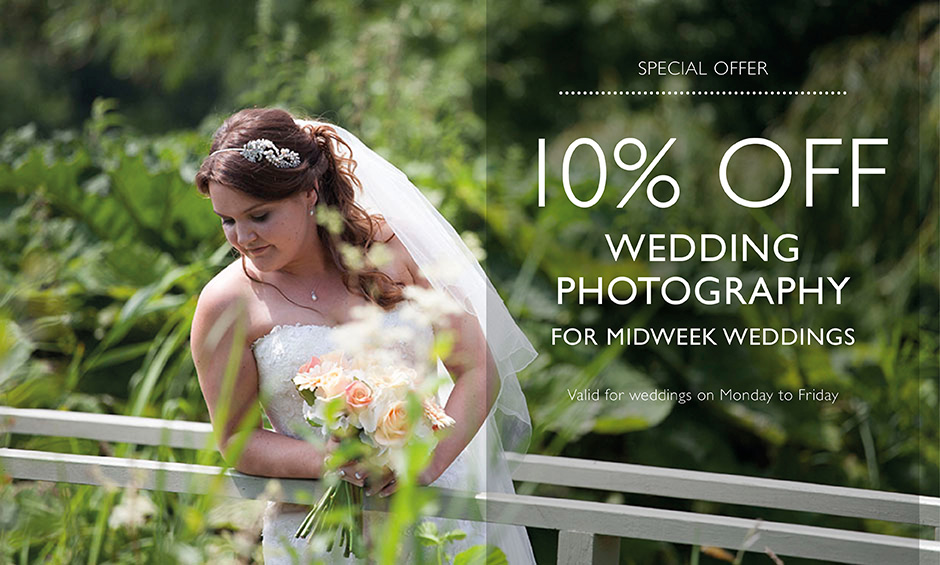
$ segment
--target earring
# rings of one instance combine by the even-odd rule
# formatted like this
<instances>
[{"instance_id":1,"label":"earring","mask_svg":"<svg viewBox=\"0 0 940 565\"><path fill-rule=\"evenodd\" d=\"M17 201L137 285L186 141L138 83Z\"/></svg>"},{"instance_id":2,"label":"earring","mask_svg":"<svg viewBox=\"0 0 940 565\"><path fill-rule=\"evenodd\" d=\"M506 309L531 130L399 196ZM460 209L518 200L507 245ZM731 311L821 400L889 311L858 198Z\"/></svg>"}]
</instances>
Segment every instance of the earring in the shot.
<instances>
[{"instance_id":1,"label":"earring","mask_svg":"<svg viewBox=\"0 0 940 565\"><path fill-rule=\"evenodd\" d=\"M309 211L309 215L312 216L316 215L315 214L315 210L314 209L310 209Z\"/></svg>"}]
</instances>

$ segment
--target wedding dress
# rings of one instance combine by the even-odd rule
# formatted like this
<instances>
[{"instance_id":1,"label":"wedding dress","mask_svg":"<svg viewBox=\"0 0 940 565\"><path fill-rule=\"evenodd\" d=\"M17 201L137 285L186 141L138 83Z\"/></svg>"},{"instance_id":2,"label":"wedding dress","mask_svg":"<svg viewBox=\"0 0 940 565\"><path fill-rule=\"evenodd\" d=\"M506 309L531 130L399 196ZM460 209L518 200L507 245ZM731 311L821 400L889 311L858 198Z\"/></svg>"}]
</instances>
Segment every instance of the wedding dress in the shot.
<instances>
[{"instance_id":1,"label":"wedding dress","mask_svg":"<svg viewBox=\"0 0 940 565\"><path fill-rule=\"evenodd\" d=\"M292 381L297 369L315 355L319 356L343 347L333 341L334 329L326 325L299 325L276 326L271 332L255 341L252 347L258 368L260 397L264 410L276 432L296 438L300 435L297 431L309 427L303 416L303 402L298 395ZM486 491L513 492L508 469L499 454L487 456L489 448L500 444L490 417L468 446L431 486L474 492ZM359 564L366 561L343 557L340 550L328 554L318 553L308 540L294 538L294 534L309 508L303 506L270 502L265 512L262 545L266 565L301 563ZM524 527L460 520L431 518L441 533L458 528L467 534L467 538L447 544L446 551L451 556L471 546L482 544L494 545L502 549L511 565L532 565L536 562ZM433 339L430 328L415 328L413 323L399 317L400 309L384 312L384 327L410 325L420 341ZM414 348L401 343L400 353L404 360L414 355ZM443 406L452 385L440 393ZM415 560L406 553L401 562L407 563ZM372 514L367 512L367 529Z\"/></svg>"}]
</instances>

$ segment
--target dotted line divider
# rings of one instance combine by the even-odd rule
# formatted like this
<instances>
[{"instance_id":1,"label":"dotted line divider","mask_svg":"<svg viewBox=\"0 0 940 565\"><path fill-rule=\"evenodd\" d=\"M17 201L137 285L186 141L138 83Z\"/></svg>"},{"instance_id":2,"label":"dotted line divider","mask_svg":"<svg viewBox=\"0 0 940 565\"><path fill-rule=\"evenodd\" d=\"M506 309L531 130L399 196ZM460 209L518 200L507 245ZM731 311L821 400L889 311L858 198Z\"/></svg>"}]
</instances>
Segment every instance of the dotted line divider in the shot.
<instances>
[{"instance_id":1,"label":"dotted line divider","mask_svg":"<svg viewBox=\"0 0 940 565\"><path fill-rule=\"evenodd\" d=\"M659 90L631 90L627 91L621 90L566 90L557 92L561 96L593 96L606 95L629 96L670 95L693 96L716 96L735 95L758 96L775 96L782 95L791 96L795 95L838 96L848 95L847 91L829 90L824 91L818 90L762 90L758 91L726 90L671 90L667 91Z\"/></svg>"}]
</instances>

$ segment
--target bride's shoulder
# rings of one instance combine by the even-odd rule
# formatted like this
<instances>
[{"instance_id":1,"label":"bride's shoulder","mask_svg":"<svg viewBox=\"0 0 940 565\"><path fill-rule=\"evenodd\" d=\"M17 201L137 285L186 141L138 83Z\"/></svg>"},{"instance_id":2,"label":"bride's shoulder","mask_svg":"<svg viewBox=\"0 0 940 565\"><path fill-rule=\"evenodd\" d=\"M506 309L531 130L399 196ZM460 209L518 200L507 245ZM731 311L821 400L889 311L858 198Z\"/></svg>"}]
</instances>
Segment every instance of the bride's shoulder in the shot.
<instances>
[{"instance_id":1,"label":"bride's shoulder","mask_svg":"<svg viewBox=\"0 0 940 565\"><path fill-rule=\"evenodd\" d=\"M220 315L227 309L235 307L248 310L252 300L252 295L245 281L245 277L241 275L240 265L239 261L235 261L213 277L203 288L197 300L196 315L213 319Z\"/></svg>"},{"instance_id":2,"label":"bride's shoulder","mask_svg":"<svg viewBox=\"0 0 940 565\"><path fill-rule=\"evenodd\" d=\"M245 283L246 279L243 275L240 261L235 260L218 272L204 287L200 296L207 294L210 296L223 295L228 296L233 298L237 295L242 295L247 288Z\"/></svg>"},{"instance_id":3,"label":"bride's shoulder","mask_svg":"<svg viewBox=\"0 0 940 565\"><path fill-rule=\"evenodd\" d=\"M377 229L374 235L374 242L381 243L390 252L391 260L384 266L379 269L396 281L409 285L430 286L407 249L391 228L385 221L379 220Z\"/></svg>"}]
</instances>

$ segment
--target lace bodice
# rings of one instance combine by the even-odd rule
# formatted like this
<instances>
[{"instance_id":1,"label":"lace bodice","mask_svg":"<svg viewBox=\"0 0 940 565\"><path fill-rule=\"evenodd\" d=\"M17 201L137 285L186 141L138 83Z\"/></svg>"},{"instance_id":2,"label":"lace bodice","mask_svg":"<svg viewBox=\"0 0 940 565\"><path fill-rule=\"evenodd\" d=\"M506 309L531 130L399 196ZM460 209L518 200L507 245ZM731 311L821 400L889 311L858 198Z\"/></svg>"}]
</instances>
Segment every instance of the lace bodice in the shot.
<instances>
[{"instance_id":1,"label":"lace bodice","mask_svg":"<svg viewBox=\"0 0 940 565\"><path fill-rule=\"evenodd\" d=\"M332 350L333 346L330 334L332 328L321 325L298 325L291 326L276 326L272 331L255 341L252 346L258 370L259 386L259 394L265 411L275 430L279 433L298 438L297 425L305 425L302 412L303 405L291 380L298 369L314 355L322 355Z\"/></svg>"}]
</instances>

